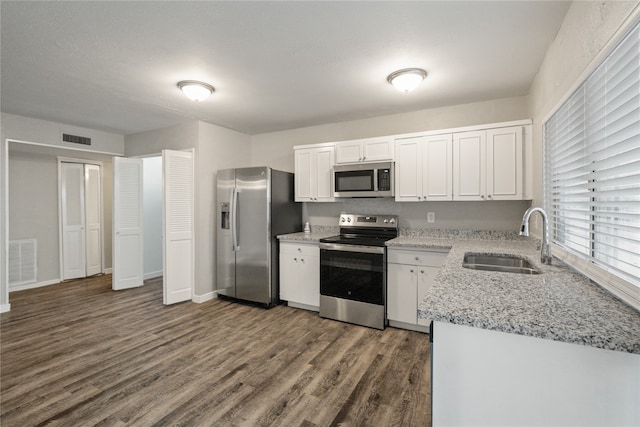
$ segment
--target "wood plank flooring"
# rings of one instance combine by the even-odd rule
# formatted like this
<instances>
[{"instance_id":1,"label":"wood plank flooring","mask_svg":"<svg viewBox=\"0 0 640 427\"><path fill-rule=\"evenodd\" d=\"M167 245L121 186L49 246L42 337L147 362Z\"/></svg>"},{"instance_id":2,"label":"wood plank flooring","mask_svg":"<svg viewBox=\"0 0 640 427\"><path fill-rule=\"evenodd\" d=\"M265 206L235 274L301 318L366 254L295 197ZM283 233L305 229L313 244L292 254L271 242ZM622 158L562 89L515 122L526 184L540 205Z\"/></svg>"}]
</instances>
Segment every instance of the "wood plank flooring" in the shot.
<instances>
[{"instance_id":1,"label":"wood plank flooring","mask_svg":"<svg viewBox=\"0 0 640 427\"><path fill-rule=\"evenodd\" d=\"M279 305L269 310L217 299L201 304L189 302L163 307L161 278L149 281L143 287L115 292L111 290L111 276L107 275L34 289L10 293L11 311L1 315L0 423L3 427L47 425L74 426L173 425L192 426L430 426L429 344L428 335L391 328L381 331L320 318L316 313Z\"/></svg>"}]
</instances>

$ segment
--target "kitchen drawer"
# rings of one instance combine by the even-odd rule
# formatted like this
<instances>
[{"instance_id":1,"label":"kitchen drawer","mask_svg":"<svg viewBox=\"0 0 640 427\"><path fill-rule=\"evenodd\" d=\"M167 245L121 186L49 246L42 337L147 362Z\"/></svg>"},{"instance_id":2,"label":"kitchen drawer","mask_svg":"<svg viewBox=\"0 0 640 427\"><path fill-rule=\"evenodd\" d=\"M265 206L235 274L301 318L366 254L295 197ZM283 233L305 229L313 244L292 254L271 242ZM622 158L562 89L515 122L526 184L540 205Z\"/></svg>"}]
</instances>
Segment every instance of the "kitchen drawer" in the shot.
<instances>
[{"instance_id":1,"label":"kitchen drawer","mask_svg":"<svg viewBox=\"0 0 640 427\"><path fill-rule=\"evenodd\" d=\"M414 265L436 267L440 267L443 263L449 252L448 249L409 250L403 249L401 250L389 248L387 255L387 262L390 263Z\"/></svg>"},{"instance_id":2,"label":"kitchen drawer","mask_svg":"<svg viewBox=\"0 0 640 427\"><path fill-rule=\"evenodd\" d=\"M319 257L319 243L302 243L280 242L280 253L290 255L314 256Z\"/></svg>"}]
</instances>

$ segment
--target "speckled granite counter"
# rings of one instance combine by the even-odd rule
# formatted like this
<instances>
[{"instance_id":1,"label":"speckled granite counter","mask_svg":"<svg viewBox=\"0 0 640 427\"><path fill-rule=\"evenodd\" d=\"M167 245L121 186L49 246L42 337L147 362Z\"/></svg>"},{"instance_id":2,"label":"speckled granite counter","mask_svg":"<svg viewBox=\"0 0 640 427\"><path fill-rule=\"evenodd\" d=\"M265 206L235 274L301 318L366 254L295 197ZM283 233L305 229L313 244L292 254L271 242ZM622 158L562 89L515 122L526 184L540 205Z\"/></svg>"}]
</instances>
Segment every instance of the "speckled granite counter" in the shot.
<instances>
[{"instance_id":1,"label":"speckled granite counter","mask_svg":"<svg viewBox=\"0 0 640 427\"><path fill-rule=\"evenodd\" d=\"M387 246L397 248L450 248L450 252L436 278L432 288L419 305L418 318L445 322L607 349L640 354L640 313L636 311L584 277L574 272L554 257L552 266L540 264L539 252L526 240L495 240L465 239L462 235L452 239L428 237L417 235L409 236L405 235L387 242ZM544 273L533 275L473 270L462 267L465 252L519 255L527 259ZM493 236L480 236L489 239Z\"/></svg>"},{"instance_id":2,"label":"speckled granite counter","mask_svg":"<svg viewBox=\"0 0 640 427\"><path fill-rule=\"evenodd\" d=\"M328 227L316 226L312 228L312 232L308 233L301 232L279 235L276 237L281 241L293 241L314 242L318 242L321 238L333 236L339 234L339 227Z\"/></svg>"}]
</instances>

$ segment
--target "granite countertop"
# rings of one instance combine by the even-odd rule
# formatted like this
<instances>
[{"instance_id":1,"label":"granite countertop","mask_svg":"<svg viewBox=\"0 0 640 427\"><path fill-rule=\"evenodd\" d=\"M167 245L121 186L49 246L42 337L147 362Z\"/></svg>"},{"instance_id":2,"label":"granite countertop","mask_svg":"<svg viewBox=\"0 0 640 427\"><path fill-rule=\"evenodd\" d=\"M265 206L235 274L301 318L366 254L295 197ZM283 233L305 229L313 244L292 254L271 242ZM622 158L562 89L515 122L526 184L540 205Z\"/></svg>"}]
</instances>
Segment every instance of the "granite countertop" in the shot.
<instances>
[{"instance_id":1,"label":"granite countertop","mask_svg":"<svg viewBox=\"0 0 640 427\"><path fill-rule=\"evenodd\" d=\"M432 287L418 307L418 318L445 322L607 349L640 354L640 313L555 258L552 265L541 265L539 252L529 241L522 239L490 239L496 236L474 236L479 238L466 238L460 235L453 238L414 235L409 237L405 235L387 242L389 248L451 248L449 253ZM462 267L465 252L519 255L531 262L543 274L531 275L466 269Z\"/></svg>"},{"instance_id":2,"label":"granite countertop","mask_svg":"<svg viewBox=\"0 0 640 427\"><path fill-rule=\"evenodd\" d=\"M280 241L307 242L319 242L320 238L330 237L339 234L339 227L332 227L314 226L310 233L301 232L279 235L277 237Z\"/></svg>"}]
</instances>

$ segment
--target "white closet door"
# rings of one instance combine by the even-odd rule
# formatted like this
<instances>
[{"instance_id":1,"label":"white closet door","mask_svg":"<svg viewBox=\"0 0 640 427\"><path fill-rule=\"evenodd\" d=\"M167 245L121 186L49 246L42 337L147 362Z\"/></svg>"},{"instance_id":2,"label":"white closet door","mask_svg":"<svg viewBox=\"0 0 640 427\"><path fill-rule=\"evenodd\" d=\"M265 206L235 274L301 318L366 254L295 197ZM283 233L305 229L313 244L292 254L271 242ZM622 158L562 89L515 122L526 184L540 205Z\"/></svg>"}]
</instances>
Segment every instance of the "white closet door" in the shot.
<instances>
[{"instance_id":1,"label":"white closet door","mask_svg":"<svg viewBox=\"0 0 640 427\"><path fill-rule=\"evenodd\" d=\"M167 305L191 299L194 282L194 188L193 153L189 151L179 151L163 150L163 173L164 187L163 202L163 215L164 243L163 248L164 266L163 287L164 285L163 303Z\"/></svg>"},{"instance_id":2,"label":"white closet door","mask_svg":"<svg viewBox=\"0 0 640 427\"><path fill-rule=\"evenodd\" d=\"M137 159L115 157L113 163L113 266L112 289L117 290L141 286L143 282L143 233L142 210L142 159Z\"/></svg>"},{"instance_id":3,"label":"white closet door","mask_svg":"<svg viewBox=\"0 0 640 427\"><path fill-rule=\"evenodd\" d=\"M63 280L85 277L85 227L84 206L84 165L77 163L61 163L60 186L62 226L63 270Z\"/></svg>"},{"instance_id":4,"label":"white closet door","mask_svg":"<svg viewBox=\"0 0 640 427\"><path fill-rule=\"evenodd\" d=\"M102 199L100 182L101 178L100 166L96 165L85 164L85 201L86 258L86 275L91 276L102 272L102 249L101 207L101 201Z\"/></svg>"}]
</instances>

